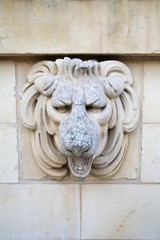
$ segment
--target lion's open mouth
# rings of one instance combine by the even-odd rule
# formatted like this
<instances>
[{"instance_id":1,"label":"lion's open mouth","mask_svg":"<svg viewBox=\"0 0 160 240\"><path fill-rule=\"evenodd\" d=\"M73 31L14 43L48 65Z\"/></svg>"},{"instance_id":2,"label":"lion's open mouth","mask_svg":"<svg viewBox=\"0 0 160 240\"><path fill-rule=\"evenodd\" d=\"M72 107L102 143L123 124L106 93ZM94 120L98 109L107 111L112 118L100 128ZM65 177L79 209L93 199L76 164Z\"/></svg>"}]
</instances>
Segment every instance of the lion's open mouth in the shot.
<instances>
[{"instance_id":1,"label":"lion's open mouth","mask_svg":"<svg viewBox=\"0 0 160 240\"><path fill-rule=\"evenodd\" d=\"M91 169L92 163L92 157L87 158L81 157L68 157L68 165L71 172L74 177L83 178L87 176L88 175L89 175Z\"/></svg>"}]
</instances>

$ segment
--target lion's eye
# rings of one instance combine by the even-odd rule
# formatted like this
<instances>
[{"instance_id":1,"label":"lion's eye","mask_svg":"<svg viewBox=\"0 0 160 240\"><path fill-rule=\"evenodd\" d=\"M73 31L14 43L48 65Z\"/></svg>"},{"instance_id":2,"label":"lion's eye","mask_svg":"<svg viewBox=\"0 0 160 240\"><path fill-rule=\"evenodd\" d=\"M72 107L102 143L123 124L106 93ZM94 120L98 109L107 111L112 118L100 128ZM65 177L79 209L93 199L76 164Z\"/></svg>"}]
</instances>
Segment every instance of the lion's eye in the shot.
<instances>
[{"instance_id":1,"label":"lion's eye","mask_svg":"<svg viewBox=\"0 0 160 240\"><path fill-rule=\"evenodd\" d=\"M89 111L96 113L103 111L103 110L105 107L106 106L102 107L98 107L90 105L86 107L86 110Z\"/></svg>"},{"instance_id":2,"label":"lion's eye","mask_svg":"<svg viewBox=\"0 0 160 240\"><path fill-rule=\"evenodd\" d=\"M70 111L71 107L66 105L67 106L55 107L55 108L58 112L63 113Z\"/></svg>"}]
</instances>

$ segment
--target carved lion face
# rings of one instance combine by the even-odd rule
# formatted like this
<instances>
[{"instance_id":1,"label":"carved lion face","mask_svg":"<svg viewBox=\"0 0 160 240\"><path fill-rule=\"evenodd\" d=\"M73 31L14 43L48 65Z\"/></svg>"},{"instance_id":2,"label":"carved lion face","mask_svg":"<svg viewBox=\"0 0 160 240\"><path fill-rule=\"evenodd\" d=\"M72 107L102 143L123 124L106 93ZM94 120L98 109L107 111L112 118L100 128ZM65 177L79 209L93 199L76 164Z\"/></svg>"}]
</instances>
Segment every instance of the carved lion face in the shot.
<instances>
[{"instance_id":1,"label":"carved lion face","mask_svg":"<svg viewBox=\"0 0 160 240\"><path fill-rule=\"evenodd\" d=\"M134 91L131 87L132 79L129 69L122 63L115 61L107 61L99 63L91 60L83 62L79 59L74 59L64 58L64 60L59 59L55 62L47 61L43 61L38 63L33 66L28 75L28 82L25 86L21 101L20 112L22 123L31 130L31 135L33 152L37 163L46 173L52 176L56 179L60 179L67 175L69 170L73 176L83 178L89 175L90 172L97 176L104 177L112 175L119 169L125 154L127 146L127 133L132 131L136 126L139 114L139 107L136 95Z\"/></svg>"}]
</instances>

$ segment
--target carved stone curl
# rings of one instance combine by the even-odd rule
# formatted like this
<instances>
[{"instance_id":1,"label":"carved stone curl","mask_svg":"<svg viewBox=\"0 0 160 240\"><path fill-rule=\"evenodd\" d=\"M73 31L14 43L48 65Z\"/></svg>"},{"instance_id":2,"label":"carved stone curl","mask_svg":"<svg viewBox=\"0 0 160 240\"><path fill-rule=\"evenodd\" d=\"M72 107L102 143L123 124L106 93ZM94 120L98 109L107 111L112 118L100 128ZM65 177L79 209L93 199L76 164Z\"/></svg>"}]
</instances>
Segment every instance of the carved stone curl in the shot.
<instances>
[{"instance_id":1,"label":"carved stone curl","mask_svg":"<svg viewBox=\"0 0 160 240\"><path fill-rule=\"evenodd\" d=\"M139 104L135 92L131 86L133 82L131 74L127 66L118 61L105 61L99 63L91 60L87 61L83 61L79 59L64 58L54 61L41 61L34 65L29 72L27 77L28 81L24 88L20 106L20 114L22 122L25 126L31 130L31 137L33 152L37 163L42 170L55 179L61 179L70 172L76 177L84 178L90 173L98 177L105 178L115 174L120 167L126 153L128 140L128 133L135 129L139 116Z\"/></svg>"}]
</instances>

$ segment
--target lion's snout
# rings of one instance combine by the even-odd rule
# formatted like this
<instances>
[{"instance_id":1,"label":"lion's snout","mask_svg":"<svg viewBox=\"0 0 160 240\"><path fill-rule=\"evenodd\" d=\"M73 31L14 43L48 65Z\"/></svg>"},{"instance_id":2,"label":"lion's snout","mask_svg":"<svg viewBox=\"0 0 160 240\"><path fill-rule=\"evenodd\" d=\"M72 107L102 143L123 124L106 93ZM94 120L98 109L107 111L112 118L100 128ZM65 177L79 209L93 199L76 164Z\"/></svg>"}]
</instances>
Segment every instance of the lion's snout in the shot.
<instances>
[{"instance_id":1,"label":"lion's snout","mask_svg":"<svg viewBox=\"0 0 160 240\"><path fill-rule=\"evenodd\" d=\"M79 157L84 153L90 150L92 143L91 136L89 136L88 132L80 127L76 126L71 126L71 128L68 128L66 132L65 137L63 139L63 144L66 150L74 156L78 156Z\"/></svg>"},{"instance_id":2,"label":"lion's snout","mask_svg":"<svg viewBox=\"0 0 160 240\"><path fill-rule=\"evenodd\" d=\"M76 114L74 113L67 119L62 122L60 128L60 137L62 148L66 156L72 156L81 157L79 156L89 157L94 154L96 150L98 139L98 135L96 131L96 127L93 122L92 123L88 117L87 117L85 113L78 113Z\"/></svg>"}]
</instances>

